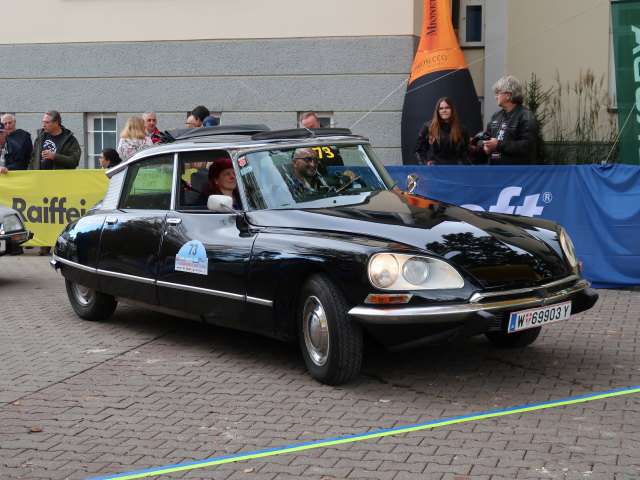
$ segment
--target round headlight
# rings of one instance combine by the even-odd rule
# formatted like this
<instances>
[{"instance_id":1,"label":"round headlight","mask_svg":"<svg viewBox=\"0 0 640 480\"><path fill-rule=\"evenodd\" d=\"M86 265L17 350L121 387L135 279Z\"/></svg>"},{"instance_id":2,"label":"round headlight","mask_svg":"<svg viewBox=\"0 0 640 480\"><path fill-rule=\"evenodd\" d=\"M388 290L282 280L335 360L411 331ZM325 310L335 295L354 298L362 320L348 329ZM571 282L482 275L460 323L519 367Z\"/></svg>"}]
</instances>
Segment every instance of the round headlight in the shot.
<instances>
[{"instance_id":1,"label":"round headlight","mask_svg":"<svg viewBox=\"0 0 640 480\"><path fill-rule=\"evenodd\" d=\"M381 288L387 288L395 282L398 276L399 270L398 263L394 256L386 254L381 254L373 258L370 265L370 276L373 284Z\"/></svg>"},{"instance_id":2,"label":"round headlight","mask_svg":"<svg viewBox=\"0 0 640 480\"><path fill-rule=\"evenodd\" d=\"M564 229L562 229L559 236L560 243L564 253L566 256L572 268L577 268L578 262L575 252L574 246L572 241L569 236Z\"/></svg>"},{"instance_id":3,"label":"round headlight","mask_svg":"<svg viewBox=\"0 0 640 480\"><path fill-rule=\"evenodd\" d=\"M406 281L414 285L421 285L429 276L429 264L424 258L414 257L405 262L402 269L402 275Z\"/></svg>"},{"instance_id":4,"label":"round headlight","mask_svg":"<svg viewBox=\"0 0 640 480\"><path fill-rule=\"evenodd\" d=\"M23 224L19 217L15 214L9 214L0 220L0 224L5 232L11 232L23 230L24 228Z\"/></svg>"}]
</instances>

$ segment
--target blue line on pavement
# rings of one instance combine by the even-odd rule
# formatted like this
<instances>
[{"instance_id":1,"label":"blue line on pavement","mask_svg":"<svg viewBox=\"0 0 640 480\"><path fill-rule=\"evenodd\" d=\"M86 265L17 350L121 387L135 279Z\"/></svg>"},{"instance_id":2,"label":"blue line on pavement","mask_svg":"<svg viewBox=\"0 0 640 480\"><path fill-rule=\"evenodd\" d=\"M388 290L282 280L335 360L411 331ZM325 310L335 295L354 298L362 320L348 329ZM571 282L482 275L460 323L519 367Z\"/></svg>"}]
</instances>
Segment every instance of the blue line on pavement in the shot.
<instances>
[{"instance_id":1,"label":"blue line on pavement","mask_svg":"<svg viewBox=\"0 0 640 480\"><path fill-rule=\"evenodd\" d=\"M425 429L506 415L514 414L591 401L640 392L640 386L626 388L582 396L506 409L455 417L443 420L438 420L425 423L336 438L311 442L240 454L219 457L198 461L119 474L93 478L88 480L128 480L216 465L294 452L375 438L406 433Z\"/></svg>"}]
</instances>

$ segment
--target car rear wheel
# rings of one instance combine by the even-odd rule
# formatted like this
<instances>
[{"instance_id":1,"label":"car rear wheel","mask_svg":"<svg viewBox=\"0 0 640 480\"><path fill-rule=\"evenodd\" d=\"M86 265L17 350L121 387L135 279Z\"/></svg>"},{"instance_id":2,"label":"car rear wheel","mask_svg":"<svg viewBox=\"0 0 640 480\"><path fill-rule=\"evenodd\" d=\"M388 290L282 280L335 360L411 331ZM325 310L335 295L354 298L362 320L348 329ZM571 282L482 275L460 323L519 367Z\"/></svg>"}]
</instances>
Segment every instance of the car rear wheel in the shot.
<instances>
[{"instance_id":1,"label":"car rear wheel","mask_svg":"<svg viewBox=\"0 0 640 480\"><path fill-rule=\"evenodd\" d=\"M317 274L310 277L303 286L300 294L298 308L298 328L299 342L306 366L313 377L323 383L333 385L346 382L356 377L360 370L363 353L363 340L361 327L349 317L347 303L342 293L335 283L324 275Z\"/></svg>"},{"instance_id":2,"label":"car rear wheel","mask_svg":"<svg viewBox=\"0 0 640 480\"><path fill-rule=\"evenodd\" d=\"M117 305L116 300L111 296L68 280L65 280L67 293L72 307L78 316L86 320L97 321L103 320L109 317L114 311Z\"/></svg>"},{"instance_id":3,"label":"car rear wheel","mask_svg":"<svg viewBox=\"0 0 640 480\"><path fill-rule=\"evenodd\" d=\"M503 348L519 348L527 346L533 343L538 337L542 327L536 327L513 333L495 332L486 333L486 336L493 345Z\"/></svg>"}]
</instances>

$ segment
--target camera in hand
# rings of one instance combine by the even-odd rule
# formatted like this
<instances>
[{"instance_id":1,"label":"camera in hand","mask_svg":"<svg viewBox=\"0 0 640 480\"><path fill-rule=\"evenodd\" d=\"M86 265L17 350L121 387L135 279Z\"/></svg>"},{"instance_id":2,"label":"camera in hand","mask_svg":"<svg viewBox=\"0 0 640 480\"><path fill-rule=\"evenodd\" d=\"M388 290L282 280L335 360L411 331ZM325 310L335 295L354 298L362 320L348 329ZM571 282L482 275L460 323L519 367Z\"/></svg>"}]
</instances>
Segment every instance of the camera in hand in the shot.
<instances>
[{"instance_id":1,"label":"camera in hand","mask_svg":"<svg viewBox=\"0 0 640 480\"><path fill-rule=\"evenodd\" d=\"M491 139L489 132L485 131L479 131L470 141L470 148L476 148L482 150L484 142Z\"/></svg>"},{"instance_id":2,"label":"camera in hand","mask_svg":"<svg viewBox=\"0 0 640 480\"><path fill-rule=\"evenodd\" d=\"M490 133L486 131L480 131L473 137L470 140L468 148L470 162L475 165L483 165L488 164L488 157L485 153L483 149L484 142L491 139Z\"/></svg>"}]
</instances>

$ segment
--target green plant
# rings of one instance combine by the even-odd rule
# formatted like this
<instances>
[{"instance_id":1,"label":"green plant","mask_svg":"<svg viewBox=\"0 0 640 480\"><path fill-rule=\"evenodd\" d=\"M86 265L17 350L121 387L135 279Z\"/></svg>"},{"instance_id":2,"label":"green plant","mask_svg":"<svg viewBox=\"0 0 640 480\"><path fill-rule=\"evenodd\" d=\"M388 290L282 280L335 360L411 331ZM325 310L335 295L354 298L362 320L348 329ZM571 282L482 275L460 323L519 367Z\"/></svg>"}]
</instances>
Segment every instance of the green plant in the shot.
<instances>
[{"instance_id":1,"label":"green plant","mask_svg":"<svg viewBox=\"0 0 640 480\"><path fill-rule=\"evenodd\" d=\"M544 89L541 82L538 78L535 73L532 73L530 82L526 83L524 89L525 89L524 102L525 106L533 112L537 120L538 128L536 143L536 150L537 160L539 164L547 164L547 149L544 134L544 130L550 118L549 100L554 94L554 87Z\"/></svg>"}]
</instances>

